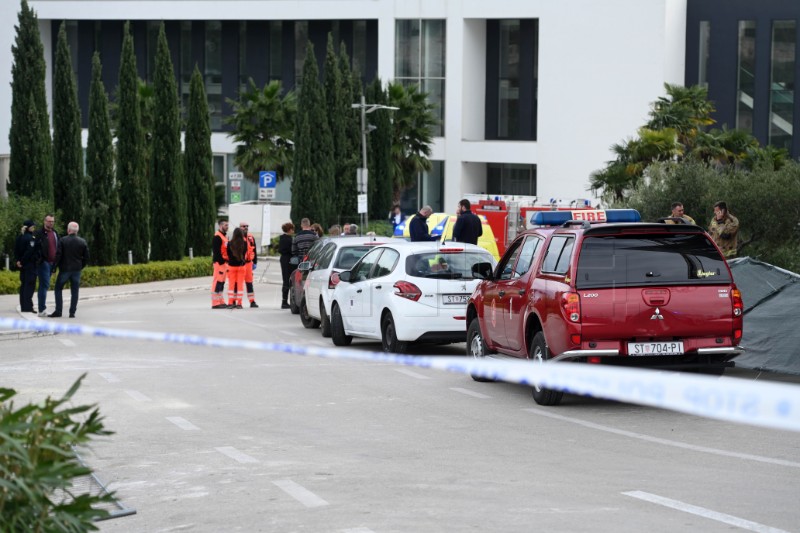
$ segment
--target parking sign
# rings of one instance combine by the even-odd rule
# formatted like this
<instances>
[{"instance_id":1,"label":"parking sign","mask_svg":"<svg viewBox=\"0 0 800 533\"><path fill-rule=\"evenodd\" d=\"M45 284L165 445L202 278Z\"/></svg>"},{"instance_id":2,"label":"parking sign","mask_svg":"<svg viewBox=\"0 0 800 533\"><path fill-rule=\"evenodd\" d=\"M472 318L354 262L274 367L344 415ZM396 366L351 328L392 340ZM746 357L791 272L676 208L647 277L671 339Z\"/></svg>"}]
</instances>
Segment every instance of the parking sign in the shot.
<instances>
[{"instance_id":1,"label":"parking sign","mask_svg":"<svg viewBox=\"0 0 800 533\"><path fill-rule=\"evenodd\" d=\"M276 171L259 171L259 188L275 188L277 183L277 178Z\"/></svg>"}]
</instances>

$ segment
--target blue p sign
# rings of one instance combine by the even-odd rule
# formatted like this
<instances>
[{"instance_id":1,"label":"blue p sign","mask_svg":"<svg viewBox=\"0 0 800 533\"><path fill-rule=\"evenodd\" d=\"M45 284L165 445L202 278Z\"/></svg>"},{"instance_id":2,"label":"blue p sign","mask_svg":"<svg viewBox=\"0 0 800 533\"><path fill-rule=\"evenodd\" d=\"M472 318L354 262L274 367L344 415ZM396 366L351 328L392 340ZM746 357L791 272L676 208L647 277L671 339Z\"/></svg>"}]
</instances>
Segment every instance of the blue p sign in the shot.
<instances>
[{"instance_id":1,"label":"blue p sign","mask_svg":"<svg viewBox=\"0 0 800 533\"><path fill-rule=\"evenodd\" d=\"M259 171L259 188L275 188L277 181L276 175L276 171Z\"/></svg>"}]
</instances>

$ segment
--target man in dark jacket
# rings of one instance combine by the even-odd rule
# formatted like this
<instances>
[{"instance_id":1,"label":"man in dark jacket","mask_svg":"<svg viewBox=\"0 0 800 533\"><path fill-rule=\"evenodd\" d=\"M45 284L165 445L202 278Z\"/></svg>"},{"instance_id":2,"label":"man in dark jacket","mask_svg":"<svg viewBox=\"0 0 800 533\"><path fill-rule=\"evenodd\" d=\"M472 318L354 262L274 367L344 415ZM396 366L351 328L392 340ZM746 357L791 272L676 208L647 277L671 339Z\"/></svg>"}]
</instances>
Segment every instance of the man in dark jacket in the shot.
<instances>
[{"instance_id":1,"label":"man in dark jacket","mask_svg":"<svg viewBox=\"0 0 800 533\"><path fill-rule=\"evenodd\" d=\"M409 230L410 240L413 242L436 241L439 237L430 236L427 225L427 219L432 213L432 208L427 205L420 209L418 213L411 220L409 224Z\"/></svg>"},{"instance_id":2,"label":"man in dark jacket","mask_svg":"<svg viewBox=\"0 0 800 533\"><path fill-rule=\"evenodd\" d=\"M311 224L309 218L303 218L301 221L301 231L297 232L293 240L292 253L295 258L296 264L302 261L312 246L315 244L319 237L315 231L311 229Z\"/></svg>"},{"instance_id":3,"label":"man in dark jacket","mask_svg":"<svg viewBox=\"0 0 800 533\"><path fill-rule=\"evenodd\" d=\"M15 242L15 264L20 273L20 311L35 313L33 306L33 295L36 285L36 273L38 253L38 247L35 238L35 223L31 220L26 220L23 225L21 233L17 238Z\"/></svg>"},{"instance_id":4,"label":"man in dark jacket","mask_svg":"<svg viewBox=\"0 0 800 533\"><path fill-rule=\"evenodd\" d=\"M78 301L81 273L82 269L87 265L89 258L89 251L86 241L77 235L79 228L78 222L69 222L67 229L68 235L59 240L54 264L58 270L58 274L55 287L55 293L56 307L55 311L47 316L55 318L62 316L63 299L62 292L64 286L69 280L71 296L69 311L69 317L74 319Z\"/></svg>"},{"instance_id":5,"label":"man in dark jacket","mask_svg":"<svg viewBox=\"0 0 800 533\"><path fill-rule=\"evenodd\" d=\"M471 206L469 200L463 199L458 203L457 212L458 216L453 229L453 237L455 241L473 244L477 244L479 238L482 234L482 223L479 217L470 211Z\"/></svg>"},{"instance_id":6,"label":"man in dark jacket","mask_svg":"<svg viewBox=\"0 0 800 533\"><path fill-rule=\"evenodd\" d=\"M55 256L59 238L57 233L54 229L54 214L46 214L43 221L43 227L36 234L37 247L39 248L37 272L39 282L38 293L38 317L46 317L46 297L50 286L52 274L55 267Z\"/></svg>"}]
</instances>

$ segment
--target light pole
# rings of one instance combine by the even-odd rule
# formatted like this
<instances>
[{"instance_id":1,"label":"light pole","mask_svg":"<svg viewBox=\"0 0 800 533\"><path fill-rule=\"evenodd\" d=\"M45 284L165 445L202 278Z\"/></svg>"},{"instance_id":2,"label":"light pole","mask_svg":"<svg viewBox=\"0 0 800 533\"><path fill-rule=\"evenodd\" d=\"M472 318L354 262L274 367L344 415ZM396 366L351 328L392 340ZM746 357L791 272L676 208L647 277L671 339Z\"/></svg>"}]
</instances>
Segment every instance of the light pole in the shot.
<instances>
[{"instance_id":1,"label":"light pole","mask_svg":"<svg viewBox=\"0 0 800 533\"><path fill-rule=\"evenodd\" d=\"M364 95L362 95L359 103L352 104L351 108L355 109L360 108L361 112L361 133L362 155L362 167L358 169L357 180L358 193L366 195L368 191L367 149L366 138L367 134L374 130L374 126L367 126L366 119L366 114L371 113L378 109L397 110L400 108L378 104L366 104ZM367 211L365 201L363 209L358 209L361 216L361 232L366 230Z\"/></svg>"}]
</instances>

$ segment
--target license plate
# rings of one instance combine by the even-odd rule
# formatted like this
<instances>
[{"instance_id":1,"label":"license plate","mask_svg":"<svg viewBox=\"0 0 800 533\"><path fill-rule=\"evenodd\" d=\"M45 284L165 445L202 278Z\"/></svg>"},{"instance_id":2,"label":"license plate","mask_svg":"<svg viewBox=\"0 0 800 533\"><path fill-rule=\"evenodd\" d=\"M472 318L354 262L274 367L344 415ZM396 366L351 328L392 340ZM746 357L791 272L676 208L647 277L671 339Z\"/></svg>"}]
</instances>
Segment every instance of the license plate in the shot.
<instances>
[{"instance_id":1,"label":"license plate","mask_svg":"<svg viewBox=\"0 0 800 533\"><path fill-rule=\"evenodd\" d=\"M468 301L469 295L463 294L442 294L442 303L445 305L465 305Z\"/></svg>"},{"instance_id":2,"label":"license plate","mask_svg":"<svg viewBox=\"0 0 800 533\"><path fill-rule=\"evenodd\" d=\"M683 341L674 341L672 342L648 342L628 343L628 355L631 356L668 355L680 355L684 353Z\"/></svg>"}]
</instances>

